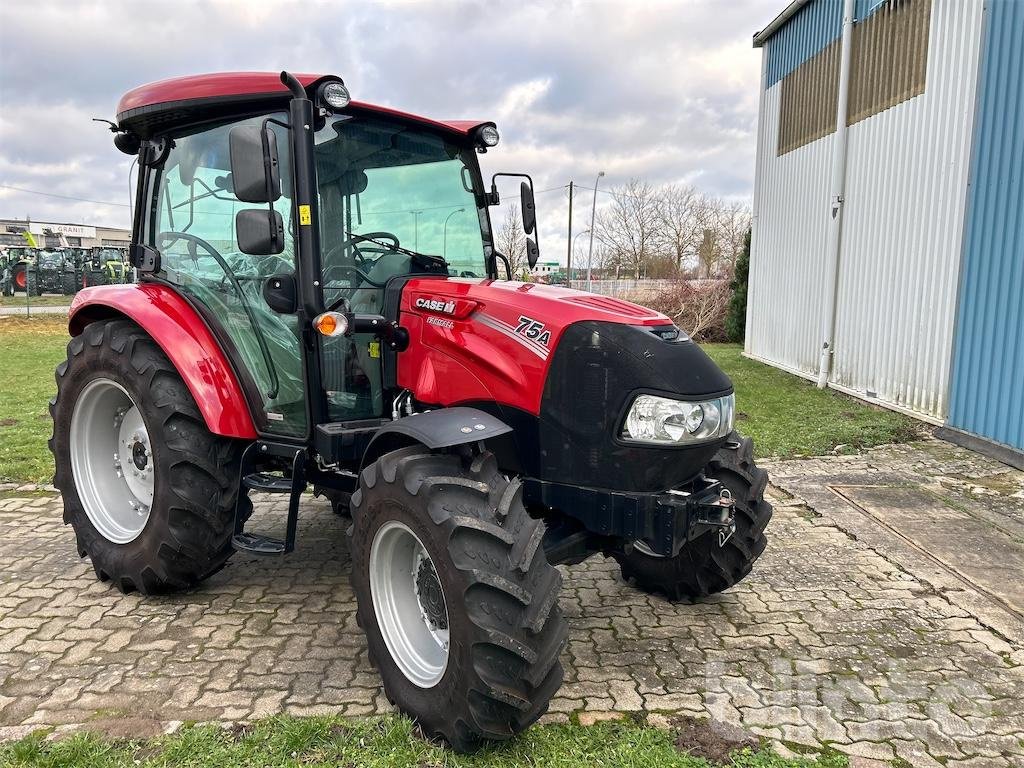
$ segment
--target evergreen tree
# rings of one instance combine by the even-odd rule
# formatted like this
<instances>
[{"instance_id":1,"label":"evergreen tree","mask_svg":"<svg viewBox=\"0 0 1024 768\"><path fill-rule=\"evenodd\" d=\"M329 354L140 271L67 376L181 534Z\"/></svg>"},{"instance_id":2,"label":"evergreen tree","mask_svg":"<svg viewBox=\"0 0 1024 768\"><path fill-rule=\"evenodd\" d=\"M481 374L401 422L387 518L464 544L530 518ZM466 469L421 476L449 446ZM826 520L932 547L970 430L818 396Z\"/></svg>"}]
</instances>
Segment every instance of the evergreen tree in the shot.
<instances>
[{"instance_id":1,"label":"evergreen tree","mask_svg":"<svg viewBox=\"0 0 1024 768\"><path fill-rule=\"evenodd\" d=\"M745 330L750 252L751 242L751 233L749 229L746 234L743 249L736 263L734 277L730 285L732 292L725 324L726 331L729 341L742 343L745 338Z\"/></svg>"}]
</instances>

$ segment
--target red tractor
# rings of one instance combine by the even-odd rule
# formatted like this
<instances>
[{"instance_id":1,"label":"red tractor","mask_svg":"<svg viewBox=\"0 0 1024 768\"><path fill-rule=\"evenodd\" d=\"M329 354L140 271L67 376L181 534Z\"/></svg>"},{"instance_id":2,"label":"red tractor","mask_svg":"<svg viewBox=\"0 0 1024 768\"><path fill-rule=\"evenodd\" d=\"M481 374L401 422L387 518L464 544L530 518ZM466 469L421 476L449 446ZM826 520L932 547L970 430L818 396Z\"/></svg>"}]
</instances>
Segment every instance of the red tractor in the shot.
<instances>
[{"instance_id":1,"label":"red tractor","mask_svg":"<svg viewBox=\"0 0 1024 768\"><path fill-rule=\"evenodd\" d=\"M631 303L557 287L511 281L506 258L495 250L489 208L500 202L494 178L485 187L477 156L499 143L494 123L432 120L352 100L338 76L237 73L185 77L136 88L119 102L114 142L140 164L130 258L140 282L83 289L71 307L68 359L58 367L52 448L67 521L100 579L149 594L190 587L221 569L234 551L276 556L293 551L302 494L310 486L351 519L349 550L359 619L388 697L432 735L463 751L519 733L540 716L561 684L567 626L558 605L559 564L575 564L596 553L613 557L639 588L691 600L727 589L747 575L763 549L771 508L763 499L767 476L753 461L751 441L733 432L734 398L731 382L668 317ZM283 539L248 530L251 491L288 494ZM520 173L519 178L525 233L536 227L532 181ZM531 265L538 258L536 240L527 240Z\"/></svg>"}]
</instances>

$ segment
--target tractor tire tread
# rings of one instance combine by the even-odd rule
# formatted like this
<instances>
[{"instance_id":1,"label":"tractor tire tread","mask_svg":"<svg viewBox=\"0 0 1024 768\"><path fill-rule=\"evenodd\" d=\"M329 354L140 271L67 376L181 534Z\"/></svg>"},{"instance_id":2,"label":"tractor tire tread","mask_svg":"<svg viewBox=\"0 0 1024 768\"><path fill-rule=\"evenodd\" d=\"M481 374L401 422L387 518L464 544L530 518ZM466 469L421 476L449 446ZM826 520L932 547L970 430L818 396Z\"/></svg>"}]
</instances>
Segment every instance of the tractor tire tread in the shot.
<instances>
[{"instance_id":1,"label":"tractor tire tread","mask_svg":"<svg viewBox=\"0 0 1024 768\"><path fill-rule=\"evenodd\" d=\"M49 403L55 430L48 443L55 460L54 484L64 498L64 521L75 529L79 552L90 558L99 579L112 581L123 593L137 590L146 595L188 588L222 569L233 552L231 545L242 442L210 433L186 385L160 347L138 326L129 320L117 319L93 322L67 344L67 359L56 368L57 395ZM136 539L123 545L108 541L94 528L77 493L70 460L69 434L75 394L89 379L89 371L98 369L133 381L117 381L124 387L136 386L146 396L132 396L144 414L156 449L154 460L159 462L156 493L147 526ZM241 499L244 517L251 513L251 503L247 497Z\"/></svg>"},{"instance_id":2,"label":"tractor tire tread","mask_svg":"<svg viewBox=\"0 0 1024 768\"><path fill-rule=\"evenodd\" d=\"M767 546L765 530L772 516L772 506L763 498L768 481L767 471L755 465L752 440L734 432L726 446L717 452L705 469L706 476L722 481L735 497L736 531L721 548L713 531L685 544L676 556L663 558L652 557L634 550L628 554L621 551L611 553L619 564L623 577L644 591L662 594L672 601L697 600L728 589L746 577Z\"/></svg>"},{"instance_id":3,"label":"tractor tire tread","mask_svg":"<svg viewBox=\"0 0 1024 768\"><path fill-rule=\"evenodd\" d=\"M492 454L483 451L467 460L453 454L435 454L418 445L388 453L362 471L359 489L353 494L352 581L358 600L357 615L368 636L372 659L377 661L387 695L413 716L428 735L441 737L459 751L471 751L486 741L508 739L542 716L564 676L559 656L566 643L567 625L556 602L562 575L548 563L541 545L544 523L528 516L515 482L503 477ZM367 575L372 534L380 524L382 507L390 501L422 514L422 519L432 525L446 551L448 565L463 593L446 596L449 614L455 613L472 638L462 655L449 657L449 664L459 664L458 674L444 676L435 688L445 687L447 695L436 694L421 706L411 705L403 693L412 685L390 659L377 624Z\"/></svg>"}]
</instances>

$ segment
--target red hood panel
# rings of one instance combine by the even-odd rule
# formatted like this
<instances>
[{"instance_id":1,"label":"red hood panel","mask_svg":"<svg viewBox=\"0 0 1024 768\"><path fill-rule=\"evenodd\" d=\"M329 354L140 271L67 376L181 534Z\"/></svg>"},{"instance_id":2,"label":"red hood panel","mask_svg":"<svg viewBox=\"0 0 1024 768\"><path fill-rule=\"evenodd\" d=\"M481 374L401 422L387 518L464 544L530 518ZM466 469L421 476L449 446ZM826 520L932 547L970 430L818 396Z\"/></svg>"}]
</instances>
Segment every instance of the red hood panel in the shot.
<instances>
[{"instance_id":1,"label":"red hood panel","mask_svg":"<svg viewBox=\"0 0 1024 768\"><path fill-rule=\"evenodd\" d=\"M514 406L537 415L550 360L564 329L572 323L589 320L637 325L670 325L669 317L633 303L556 286L510 281L423 278L410 280L403 291L400 323L410 331L411 347L399 356L398 383L422 402L448 406L483 400Z\"/></svg>"}]
</instances>

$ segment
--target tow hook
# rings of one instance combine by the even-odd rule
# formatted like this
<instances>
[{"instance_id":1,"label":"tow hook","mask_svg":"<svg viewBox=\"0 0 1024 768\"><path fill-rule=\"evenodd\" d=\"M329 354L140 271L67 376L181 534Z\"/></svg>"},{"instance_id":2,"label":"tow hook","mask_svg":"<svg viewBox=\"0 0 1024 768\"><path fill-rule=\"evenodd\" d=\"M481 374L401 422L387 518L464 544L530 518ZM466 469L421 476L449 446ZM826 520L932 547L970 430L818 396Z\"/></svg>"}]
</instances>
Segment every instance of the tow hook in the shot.
<instances>
[{"instance_id":1,"label":"tow hook","mask_svg":"<svg viewBox=\"0 0 1024 768\"><path fill-rule=\"evenodd\" d=\"M728 526L719 528L718 535L719 547L722 548L735 532L736 528L735 517L735 502L729 489L723 489L722 493L720 497L720 502L726 503L728 507L727 518L728 522Z\"/></svg>"},{"instance_id":2,"label":"tow hook","mask_svg":"<svg viewBox=\"0 0 1024 768\"><path fill-rule=\"evenodd\" d=\"M693 520L694 525L704 525L718 528L718 541L720 549L725 545L735 532L736 527L735 518L735 500L728 488L722 488L716 497L709 500L700 502Z\"/></svg>"}]
</instances>

